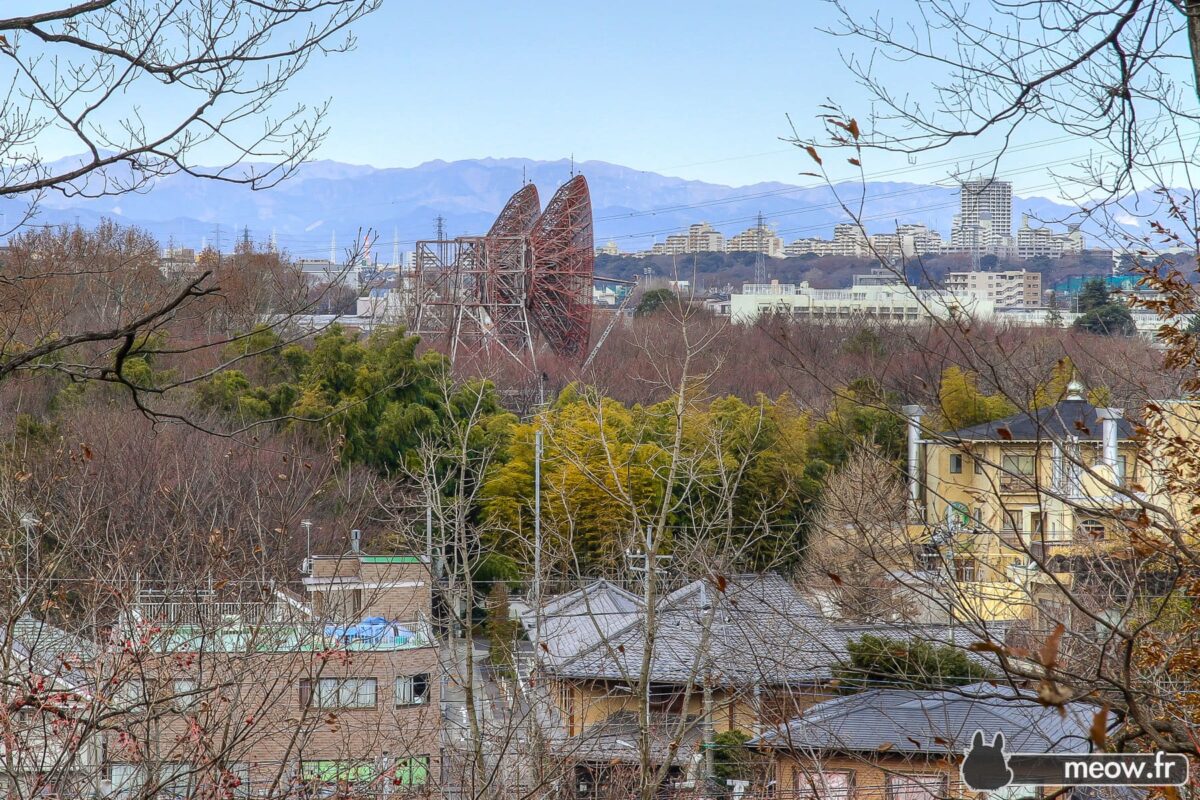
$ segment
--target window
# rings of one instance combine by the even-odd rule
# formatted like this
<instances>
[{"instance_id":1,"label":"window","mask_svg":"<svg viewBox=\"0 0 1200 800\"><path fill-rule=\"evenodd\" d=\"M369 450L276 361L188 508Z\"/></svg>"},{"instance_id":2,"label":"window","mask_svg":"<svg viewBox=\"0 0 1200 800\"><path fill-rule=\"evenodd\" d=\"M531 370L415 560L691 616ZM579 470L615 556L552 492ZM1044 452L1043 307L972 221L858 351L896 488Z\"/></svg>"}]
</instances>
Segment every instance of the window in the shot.
<instances>
[{"instance_id":1,"label":"window","mask_svg":"<svg viewBox=\"0 0 1200 800\"><path fill-rule=\"evenodd\" d=\"M429 677L427 672L415 675L398 677L395 682L395 705L399 706L424 704L428 701L429 687Z\"/></svg>"},{"instance_id":2,"label":"window","mask_svg":"<svg viewBox=\"0 0 1200 800\"><path fill-rule=\"evenodd\" d=\"M395 769L395 781L402 786L422 786L428 782L430 756L423 755L404 759L398 759Z\"/></svg>"},{"instance_id":3,"label":"window","mask_svg":"<svg viewBox=\"0 0 1200 800\"><path fill-rule=\"evenodd\" d=\"M126 797L138 793L144 781L144 771L141 765L135 764L115 763L110 766L109 776L111 788L111 794L118 797Z\"/></svg>"},{"instance_id":4,"label":"window","mask_svg":"<svg viewBox=\"0 0 1200 800\"><path fill-rule=\"evenodd\" d=\"M144 684L142 680L134 678L128 680L121 684L118 690L118 699L128 706L138 706L146 703L146 696Z\"/></svg>"},{"instance_id":5,"label":"window","mask_svg":"<svg viewBox=\"0 0 1200 800\"><path fill-rule=\"evenodd\" d=\"M313 694L313 681L303 679L300 683L300 702L303 707L311 703L320 708L373 708L376 703L376 678L323 678L317 681L315 698Z\"/></svg>"},{"instance_id":6,"label":"window","mask_svg":"<svg viewBox=\"0 0 1200 800\"><path fill-rule=\"evenodd\" d=\"M1102 521L1092 519L1086 519L1080 521L1077 526L1077 533L1079 538L1085 542L1103 540L1105 537L1105 527Z\"/></svg>"},{"instance_id":7,"label":"window","mask_svg":"<svg viewBox=\"0 0 1200 800\"><path fill-rule=\"evenodd\" d=\"M887 777L887 800L940 800L948 795L948 782L945 775L922 774L892 774Z\"/></svg>"},{"instance_id":8,"label":"window","mask_svg":"<svg viewBox=\"0 0 1200 800\"><path fill-rule=\"evenodd\" d=\"M199 699L197 693L198 685L196 681L191 679L178 679L173 682L172 693L172 701L177 710L183 710L191 708L197 704Z\"/></svg>"},{"instance_id":9,"label":"window","mask_svg":"<svg viewBox=\"0 0 1200 800\"><path fill-rule=\"evenodd\" d=\"M822 771L795 769L793 773L793 796L799 800L849 800L854 796L855 776L854 770L838 770Z\"/></svg>"},{"instance_id":10,"label":"window","mask_svg":"<svg viewBox=\"0 0 1200 800\"><path fill-rule=\"evenodd\" d=\"M950 473L955 474L960 474L963 470L963 456L960 454L951 454L949 458L949 465Z\"/></svg>"},{"instance_id":11,"label":"window","mask_svg":"<svg viewBox=\"0 0 1200 800\"><path fill-rule=\"evenodd\" d=\"M958 558L955 560L956 572L956 579L961 582L974 582L977 578L976 559L969 557L964 558Z\"/></svg>"},{"instance_id":12,"label":"window","mask_svg":"<svg viewBox=\"0 0 1200 800\"><path fill-rule=\"evenodd\" d=\"M980 475L984 474L983 463L977 458L972 458L973 467L973 471L975 475Z\"/></svg>"},{"instance_id":13,"label":"window","mask_svg":"<svg viewBox=\"0 0 1200 800\"><path fill-rule=\"evenodd\" d=\"M1006 475L1025 477L1031 477L1034 473L1034 456L1026 454L1007 454L1002 456L1001 466L1003 471Z\"/></svg>"}]
</instances>

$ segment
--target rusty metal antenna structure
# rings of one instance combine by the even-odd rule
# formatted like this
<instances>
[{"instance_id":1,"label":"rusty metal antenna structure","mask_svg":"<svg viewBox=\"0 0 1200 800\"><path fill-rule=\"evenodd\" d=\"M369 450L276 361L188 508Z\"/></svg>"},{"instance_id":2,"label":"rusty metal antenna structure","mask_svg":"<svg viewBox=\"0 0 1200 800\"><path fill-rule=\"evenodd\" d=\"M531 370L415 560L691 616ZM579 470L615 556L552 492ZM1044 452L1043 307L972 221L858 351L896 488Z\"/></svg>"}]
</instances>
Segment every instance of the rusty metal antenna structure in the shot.
<instances>
[{"instance_id":1,"label":"rusty metal antenna structure","mask_svg":"<svg viewBox=\"0 0 1200 800\"><path fill-rule=\"evenodd\" d=\"M580 361L586 353L591 331L592 289L594 262L590 197L585 177L577 174L558 190L542 214L537 187L526 184L510 198L487 234L417 242L413 271L401 277L402 314L409 329L429 339L444 342L452 362L463 351L477 352L496 349L535 369L539 342L560 356Z\"/></svg>"}]
</instances>

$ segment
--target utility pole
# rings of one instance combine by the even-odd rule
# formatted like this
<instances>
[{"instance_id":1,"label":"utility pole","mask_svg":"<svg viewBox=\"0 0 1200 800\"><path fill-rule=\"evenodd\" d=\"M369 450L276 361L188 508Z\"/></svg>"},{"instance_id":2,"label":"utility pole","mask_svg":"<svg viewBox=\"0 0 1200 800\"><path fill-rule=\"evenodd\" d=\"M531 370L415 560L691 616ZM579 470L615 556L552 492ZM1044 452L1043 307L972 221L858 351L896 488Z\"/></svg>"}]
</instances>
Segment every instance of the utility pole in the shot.
<instances>
[{"instance_id":1,"label":"utility pole","mask_svg":"<svg viewBox=\"0 0 1200 800\"><path fill-rule=\"evenodd\" d=\"M427 501L426 514L425 541L427 558L432 580L436 576L435 571L433 541L432 504Z\"/></svg>"},{"instance_id":2,"label":"utility pole","mask_svg":"<svg viewBox=\"0 0 1200 800\"><path fill-rule=\"evenodd\" d=\"M541 526L541 461L543 453L543 430L539 427L535 433L535 480L534 557L534 568L533 585L536 607L540 614L541 586L541 559L542 549Z\"/></svg>"}]
</instances>

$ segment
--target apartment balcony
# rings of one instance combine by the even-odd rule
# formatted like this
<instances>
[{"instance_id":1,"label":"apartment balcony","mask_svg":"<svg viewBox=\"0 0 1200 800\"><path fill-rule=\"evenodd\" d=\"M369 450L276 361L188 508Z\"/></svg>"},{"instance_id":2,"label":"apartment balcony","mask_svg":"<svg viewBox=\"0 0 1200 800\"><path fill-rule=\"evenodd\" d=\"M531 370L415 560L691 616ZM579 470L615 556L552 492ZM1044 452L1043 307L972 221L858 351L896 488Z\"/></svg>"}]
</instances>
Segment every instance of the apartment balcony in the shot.
<instances>
[{"instance_id":1,"label":"apartment balcony","mask_svg":"<svg viewBox=\"0 0 1200 800\"><path fill-rule=\"evenodd\" d=\"M1001 474L999 481L999 488L1001 492L1013 494L1036 494L1039 490L1036 479L1032 476Z\"/></svg>"}]
</instances>

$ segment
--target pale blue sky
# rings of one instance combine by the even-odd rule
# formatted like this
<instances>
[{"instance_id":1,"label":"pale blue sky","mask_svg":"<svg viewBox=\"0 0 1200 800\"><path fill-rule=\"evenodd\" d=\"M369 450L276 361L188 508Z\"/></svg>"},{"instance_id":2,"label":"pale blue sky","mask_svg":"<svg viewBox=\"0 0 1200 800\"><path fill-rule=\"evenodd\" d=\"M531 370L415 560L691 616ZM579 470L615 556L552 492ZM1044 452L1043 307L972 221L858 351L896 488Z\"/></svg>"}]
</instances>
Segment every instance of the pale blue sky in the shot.
<instances>
[{"instance_id":1,"label":"pale blue sky","mask_svg":"<svg viewBox=\"0 0 1200 800\"><path fill-rule=\"evenodd\" d=\"M869 57L863 42L828 35L819 29L837 24L836 8L822 0L745 0L741 2L685 2L681 0L631 0L497 3L480 0L425 3L385 0L383 8L357 25L358 49L346 54L316 57L279 103L332 101L332 133L316 157L380 167L411 166L435 159L507 157L596 159L669 175L733 185L768 181L811 183L799 174L813 168L806 155L779 140L789 134L788 113L803 136L820 132L819 106L832 97L865 122L871 109L838 52L845 47ZM1001 167L1019 194L1056 195L1046 170L1086 155L1096 143L1064 137L1061 130L1028 128ZM926 182L943 179L967 157L991 150L996 141L965 141L955 149L919 156L912 165L904 156L873 153L864 159L869 177ZM931 77L924 66L888 67L894 90L928 101ZM914 17L914 5L906 0L880 6L877 0L843 0L855 12ZM78 144L51 134L41 142L47 155L78 153ZM153 95L129 97L147 116L161 110ZM842 158L834 158L834 176L854 177Z\"/></svg>"},{"instance_id":2,"label":"pale blue sky","mask_svg":"<svg viewBox=\"0 0 1200 800\"><path fill-rule=\"evenodd\" d=\"M489 156L596 159L673 175L735 185L771 180L797 182L797 173L810 169L805 157L778 140L788 133L786 114L813 131L818 105L832 95L852 105L861 95L841 66L837 47L847 44L816 30L834 19L831 6L819 0L725 2L654 2L484 3L414 3L391 0L357 29L359 45L355 53L317 60L295 88L299 94L334 97L333 133L321 153L323 157L378 166L409 166L437 158L448 160ZM878 168L907 163L875 159Z\"/></svg>"}]
</instances>

